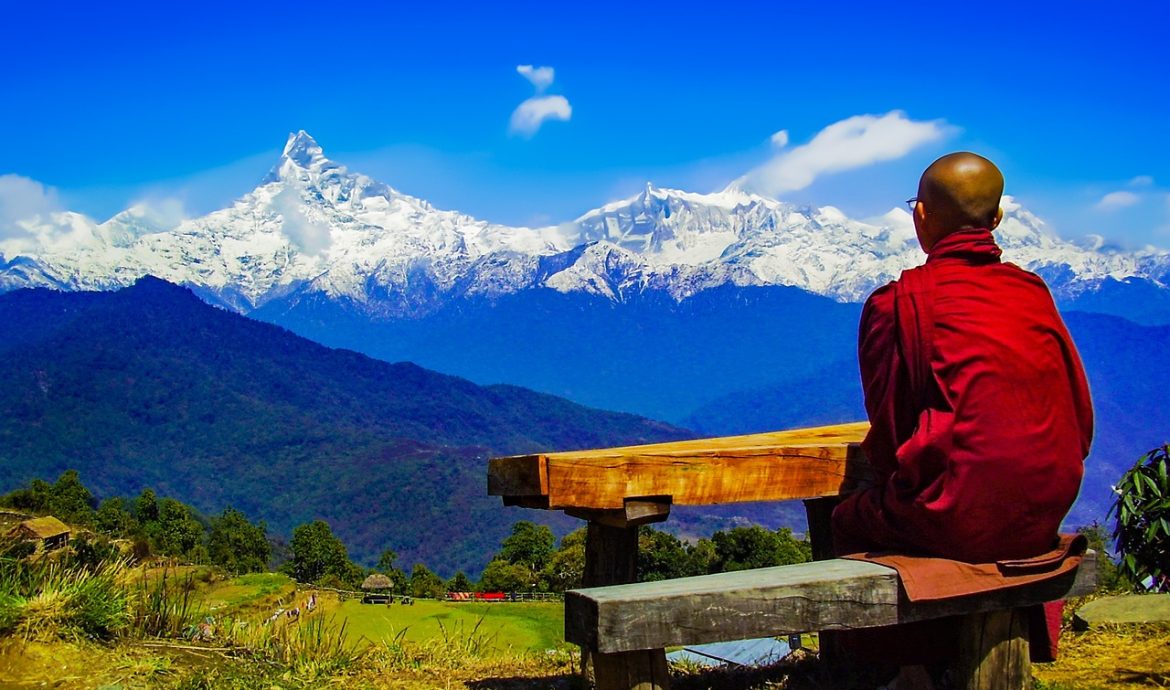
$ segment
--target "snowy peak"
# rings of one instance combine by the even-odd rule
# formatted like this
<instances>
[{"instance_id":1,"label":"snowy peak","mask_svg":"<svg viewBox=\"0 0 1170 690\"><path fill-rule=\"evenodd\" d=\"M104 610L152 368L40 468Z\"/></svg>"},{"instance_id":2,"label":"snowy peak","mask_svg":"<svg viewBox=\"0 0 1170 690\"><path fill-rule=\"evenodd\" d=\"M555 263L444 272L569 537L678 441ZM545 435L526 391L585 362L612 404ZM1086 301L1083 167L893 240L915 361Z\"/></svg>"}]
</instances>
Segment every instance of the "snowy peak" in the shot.
<instances>
[{"instance_id":1,"label":"snowy peak","mask_svg":"<svg viewBox=\"0 0 1170 690\"><path fill-rule=\"evenodd\" d=\"M300 130L296 133L290 133L282 153L282 161L288 160L304 168L311 168L325 160L323 150L313 137L304 130Z\"/></svg>"},{"instance_id":2,"label":"snowy peak","mask_svg":"<svg viewBox=\"0 0 1170 690\"><path fill-rule=\"evenodd\" d=\"M271 302L291 304L298 300L343 302L378 319L422 315L470 294L491 297L538 288L595 294L619 302L645 291L663 292L680 301L716 286L792 286L842 301L856 301L923 259L909 214L899 208L872 219L857 220L835 207L799 207L733 186L709 195L647 184L633 196L604 205L562 225L539 228L499 226L453 211L442 210L328 159L319 143L304 130L290 134L275 166L261 184L226 208L199 218L184 219L181 207L169 211L135 206L100 224L79 214L59 213L25 222L28 237L0 240L0 291L33 284L70 289L110 289L149 274L190 287L205 298L245 313ZM1062 241L1013 198L1004 197L1005 220L995 232L1008 260L1043 274L1058 294L1078 294L1110 279L1138 278L1162 288L1170 281L1170 254L1164 251L1126 252Z\"/></svg>"},{"instance_id":3,"label":"snowy peak","mask_svg":"<svg viewBox=\"0 0 1170 690\"><path fill-rule=\"evenodd\" d=\"M284 180L294 180L309 181L311 177L333 170L344 171L344 167L326 158L322 148L313 137L303 130L294 133L290 133L278 161L263 180L261 184L267 184Z\"/></svg>"}]
</instances>

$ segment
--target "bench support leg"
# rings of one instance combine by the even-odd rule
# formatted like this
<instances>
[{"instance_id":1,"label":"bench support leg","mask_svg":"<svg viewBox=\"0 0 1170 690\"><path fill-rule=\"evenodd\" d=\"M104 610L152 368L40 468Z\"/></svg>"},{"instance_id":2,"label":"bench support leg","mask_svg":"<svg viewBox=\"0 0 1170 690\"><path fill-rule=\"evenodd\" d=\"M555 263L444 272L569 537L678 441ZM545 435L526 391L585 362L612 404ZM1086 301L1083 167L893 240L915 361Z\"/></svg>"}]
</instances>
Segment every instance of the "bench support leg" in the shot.
<instances>
[{"instance_id":1,"label":"bench support leg","mask_svg":"<svg viewBox=\"0 0 1170 690\"><path fill-rule=\"evenodd\" d=\"M1024 609L1010 609L964 616L960 628L960 647L956 683L956 687L965 690L1021 690L1032 686L1028 636L1028 620Z\"/></svg>"},{"instance_id":2,"label":"bench support leg","mask_svg":"<svg viewBox=\"0 0 1170 690\"><path fill-rule=\"evenodd\" d=\"M592 521L587 526L585 570L583 574L584 585L588 587L631 583L637 580L638 526L616 527ZM659 649L611 654L592 653L582 649L582 664L587 677L591 666L597 690L669 690L669 676L664 649Z\"/></svg>"},{"instance_id":3,"label":"bench support leg","mask_svg":"<svg viewBox=\"0 0 1170 690\"><path fill-rule=\"evenodd\" d=\"M803 500L806 513L809 539L814 561L828 560L836 557L832 538L831 519L832 511L840 501L840 497L823 497ZM819 656L825 669L836 677L845 677L849 672L849 658L839 648L838 639L833 631L818 631Z\"/></svg>"},{"instance_id":4,"label":"bench support leg","mask_svg":"<svg viewBox=\"0 0 1170 690\"><path fill-rule=\"evenodd\" d=\"M608 654L593 654L593 659L596 688L600 690L670 690L669 672L663 649Z\"/></svg>"}]
</instances>

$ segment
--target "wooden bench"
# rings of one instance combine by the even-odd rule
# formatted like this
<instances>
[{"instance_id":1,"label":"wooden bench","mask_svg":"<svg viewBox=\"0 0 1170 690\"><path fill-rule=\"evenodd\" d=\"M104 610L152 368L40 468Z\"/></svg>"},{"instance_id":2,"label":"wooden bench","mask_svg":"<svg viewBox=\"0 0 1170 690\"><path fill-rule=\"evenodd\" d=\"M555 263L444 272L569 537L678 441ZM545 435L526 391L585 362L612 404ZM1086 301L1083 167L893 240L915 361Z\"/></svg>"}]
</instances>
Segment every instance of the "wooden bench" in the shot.
<instances>
[{"instance_id":1,"label":"wooden bench","mask_svg":"<svg viewBox=\"0 0 1170 690\"><path fill-rule=\"evenodd\" d=\"M566 593L565 639L580 645L591 660L598 690L666 690L669 686L664 647L822 630L822 649L831 652L831 631L898 624L950 615L964 615L960 688L1022 688L1030 685L1026 621L1017 608L1091 591L1093 578L1092 556L1074 573L1059 579L982 596L913 604L906 599L895 570L871 563L833 559L829 519L836 497L870 482L872 473L858 446L868 427L865 422L754 435L607 449L496 458L489 462L488 493L501 496L505 504L559 510L588 521L584 588ZM672 506L803 499L815 563L636 584L638 526L667 519Z\"/></svg>"}]
</instances>

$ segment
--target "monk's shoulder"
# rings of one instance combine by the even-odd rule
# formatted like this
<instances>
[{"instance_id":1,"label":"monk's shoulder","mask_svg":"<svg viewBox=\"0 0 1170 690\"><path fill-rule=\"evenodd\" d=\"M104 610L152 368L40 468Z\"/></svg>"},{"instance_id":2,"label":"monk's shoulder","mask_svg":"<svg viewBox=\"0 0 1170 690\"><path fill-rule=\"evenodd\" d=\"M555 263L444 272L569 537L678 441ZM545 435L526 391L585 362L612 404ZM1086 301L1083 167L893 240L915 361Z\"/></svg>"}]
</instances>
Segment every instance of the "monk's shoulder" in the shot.
<instances>
[{"instance_id":1,"label":"monk's shoulder","mask_svg":"<svg viewBox=\"0 0 1170 690\"><path fill-rule=\"evenodd\" d=\"M880 327L893 322L894 318L894 309L897 281L895 280L875 290L867 299L863 307L861 321L863 331L873 327Z\"/></svg>"},{"instance_id":2,"label":"monk's shoulder","mask_svg":"<svg viewBox=\"0 0 1170 690\"><path fill-rule=\"evenodd\" d=\"M1017 275L1020 279L1028 281L1041 286L1047 287L1046 283L1040 276L1033 272L1025 269L1012 262L1001 262L999 265L1005 270Z\"/></svg>"}]
</instances>

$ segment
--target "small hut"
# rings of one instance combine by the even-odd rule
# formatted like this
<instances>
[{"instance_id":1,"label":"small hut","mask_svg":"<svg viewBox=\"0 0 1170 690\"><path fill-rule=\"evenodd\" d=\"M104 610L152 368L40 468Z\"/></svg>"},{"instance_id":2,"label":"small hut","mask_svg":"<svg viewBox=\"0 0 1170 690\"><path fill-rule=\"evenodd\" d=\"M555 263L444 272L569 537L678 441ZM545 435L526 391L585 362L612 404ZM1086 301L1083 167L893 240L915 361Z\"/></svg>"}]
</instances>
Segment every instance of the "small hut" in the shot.
<instances>
[{"instance_id":1,"label":"small hut","mask_svg":"<svg viewBox=\"0 0 1170 690\"><path fill-rule=\"evenodd\" d=\"M361 588L366 591L384 591L392 588L393 584L389 577L380 573L375 573L368 576L362 583Z\"/></svg>"},{"instance_id":2,"label":"small hut","mask_svg":"<svg viewBox=\"0 0 1170 690\"><path fill-rule=\"evenodd\" d=\"M393 597L387 592L394 586L389 577L380 573L375 573L368 576L362 583L361 588L367 592L361 601L364 603L391 603Z\"/></svg>"},{"instance_id":3,"label":"small hut","mask_svg":"<svg viewBox=\"0 0 1170 690\"><path fill-rule=\"evenodd\" d=\"M37 553L59 548L68 544L70 533L70 528L58 519L52 516L47 516L26 520L20 523L10 531L9 536L28 541L36 541Z\"/></svg>"}]
</instances>

